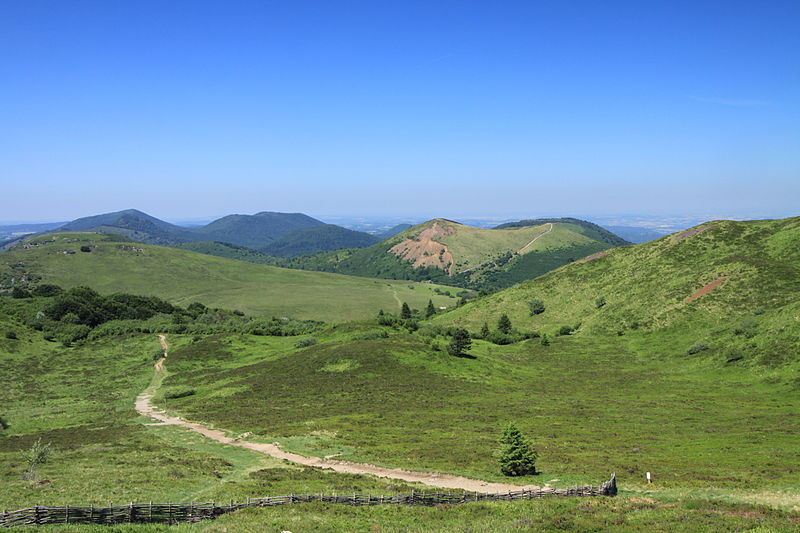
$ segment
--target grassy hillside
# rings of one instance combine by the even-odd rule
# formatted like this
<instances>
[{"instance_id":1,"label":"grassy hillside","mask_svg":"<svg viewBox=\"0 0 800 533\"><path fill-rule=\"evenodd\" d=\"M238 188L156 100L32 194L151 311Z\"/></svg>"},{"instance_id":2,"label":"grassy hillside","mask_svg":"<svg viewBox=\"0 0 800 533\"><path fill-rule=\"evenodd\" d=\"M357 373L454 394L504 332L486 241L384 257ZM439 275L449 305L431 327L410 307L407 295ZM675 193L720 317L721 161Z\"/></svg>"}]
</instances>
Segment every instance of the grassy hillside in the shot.
<instances>
[{"instance_id":1,"label":"grassy hillside","mask_svg":"<svg viewBox=\"0 0 800 533\"><path fill-rule=\"evenodd\" d=\"M490 531L517 529L653 531L797 531L800 501L799 374L800 218L778 221L716 222L651 243L618 249L431 318L355 322L320 326L311 325L299 336L249 335L244 329L176 335L180 322L158 314L173 347L155 401L172 412L234 433L253 432L251 440L280 443L285 449L309 455L339 455L342 459L506 481L493 454L501 429L512 420L534 440L541 474L512 481L557 487L597 482L616 470L622 494L615 499L547 500L518 504L479 504L446 509L388 508L355 509L318 505L254 510L179 529L247 531L260 529L334 531L351 529L463 531L466 527ZM0 297L0 383L0 414L12 425L0 439L0 506L12 508L38 503L95 503L159 500L222 500L257 495L312 492L404 492L412 488L393 481L295 467L240 449L211 443L170 426L144 426L132 409L133 398L148 384L159 343L154 335L90 335L69 347L44 340L48 332L31 329L20 318L48 311L47 299ZM146 293L167 297L171 286L197 289L269 276L277 286L285 273L316 276L317 306L348 314L354 278L275 269L129 242L107 235L68 234L1 257L4 280L68 278L76 273L102 284L124 276ZM548 334L503 346L477 338L465 358L447 354L453 324L464 324L477 334L485 320L493 331L505 311L515 328ZM38 473L41 484L21 479L20 453L41 437L59 451ZM307 295L296 285L272 298L303 300ZM390 285L409 293L433 289L404 282ZM220 324L215 313L193 317L194 323ZM528 303L541 298L545 311L532 317ZM229 324L248 324L248 318L227 312ZM260 284L254 283L238 300L247 303ZM562 326L578 327L574 334L557 335ZM339 297L327 292L325 282L340 288ZM129 526L130 531L161 530L150 526ZM387 281L359 280L382 288ZM652 472L654 484L646 484L643 473Z\"/></svg>"},{"instance_id":2,"label":"grassy hillside","mask_svg":"<svg viewBox=\"0 0 800 533\"><path fill-rule=\"evenodd\" d=\"M619 246L632 244L610 231L596 224L584 220L567 217L563 218L549 218L529 219L502 224L495 227L495 229L505 229L532 226L537 226L548 223L561 224L569 224L574 227L579 232L593 239L605 242L613 246Z\"/></svg>"},{"instance_id":3,"label":"grassy hillside","mask_svg":"<svg viewBox=\"0 0 800 533\"><path fill-rule=\"evenodd\" d=\"M380 239L367 233L346 229L337 225L327 224L326 225L297 229L260 248L265 253L282 257L291 257L316 253L344 248L361 248L376 244Z\"/></svg>"},{"instance_id":4,"label":"grassy hillside","mask_svg":"<svg viewBox=\"0 0 800 533\"><path fill-rule=\"evenodd\" d=\"M395 279L428 280L477 289L495 290L540 275L566 263L611 247L609 240L598 232L593 233L580 224L563 221L504 229L486 229L473 227L442 219L434 219L406 230L376 245L360 250L343 250L296 259L285 263L289 267Z\"/></svg>"},{"instance_id":5,"label":"grassy hillside","mask_svg":"<svg viewBox=\"0 0 800 533\"><path fill-rule=\"evenodd\" d=\"M0 282L7 287L14 281L48 282L67 287L86 285L104 293L120 291L158 296L183 305L196 301L212 306L240 309L251 314L325 320L351 319L372 316L380 309L398 310L403 301L416 308L423 308L431 298L435 305L452 307L456 302L454 289L430 284L367 279L333 274L292 270L248 263L205 255L183 250L120 241L118 237L104 234L64 233L50 234L32 239L25 250L21 245L0 256ZM453 298L435 293L433 289L452 292ZM81 246L88 246L91 252L80 252Z\"/></svg>"},{"instance_id":6,"label":"grassy hillside","mask_svg":"<svg viewBox=\"0 0 800 533\"><path fill-rule=\"evenodd\" d=\"M174 247L209 255L242 261L277 266L281 266L283 258L276 257L244 246L223 242L214 242L198 241L196 242L184 243L176 245Z\"/></svg>"},{"instance_id":7,"label":"grassy hillside","mask_svg":"<svg viewBox=\"0 0 800 533\"><path fill-rule=\"evenodd\" d=\"M637 330L651 331L652 349L658 353L683 353L694 344L706 346L720 358L736 360L751 358L778 363L795 352L790 347L800 341L800 333L792 318L800 308L800 217L785 220L744 222L722 221L712 222L648 243L611 250L592 259L567 265L544 276L470 303L440 319L447 323L464 325L476 330L485 322L493 325L502 313L509 314L513 324L523 329L536 329L553 335L564 326L576 328L579 333L596 333L604 335L625 335ZM529 303L540 299L545 305L545 313L532 315ZM674 340L670 343L659 343L655 339L668 336Z\"/></svg>"}]
</instances>

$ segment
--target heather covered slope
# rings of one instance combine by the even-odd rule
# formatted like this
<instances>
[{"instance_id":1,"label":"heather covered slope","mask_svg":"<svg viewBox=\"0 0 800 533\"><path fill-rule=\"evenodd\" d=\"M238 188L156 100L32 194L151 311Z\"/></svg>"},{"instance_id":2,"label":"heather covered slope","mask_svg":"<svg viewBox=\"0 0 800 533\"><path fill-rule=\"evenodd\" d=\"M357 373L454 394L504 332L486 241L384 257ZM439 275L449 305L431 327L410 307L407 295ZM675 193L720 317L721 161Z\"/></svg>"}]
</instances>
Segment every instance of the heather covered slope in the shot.
<instances>
[{"instance_id":1,"label":"heather covered slope","mask_svg":"<svg viewBox=\"0 0 800 533\"><path fill-rule=\"evenodd\" d=\"M215 257L178 249L141 244L114 235L86 233L59 233L35 237L0 256L0 285L7 289L14 285L34 285L40 282L57 284L67 288L84 284L104 293L120 291L158 296L183 305L197 300L207 305L237 309L254 314L330 320L354 319L374 315L378 310L397 311L404 300L415 308L423 308L431 298L435 305L451 307L456 303L453 288L407 282L395 282L334 274L293 270ZM433 291L437 289L452 291L453 297L438 294Z\"/></svg>"},{"instance_id":2,"label":"heather covered slope","mask_svg":"<svg viewBox=\"0 0 800 533\"><path fill-rule=\"evenodd\" d=\"M800 218L745 222L715 221L644 244L602 252L556 270L546 275L472 302L442 317L441 322L464 325L477 330L484 322L493 323L505 312L518 327L554 334L564 327L601 334L623 335L634 330L671 333L678 336L693 335L698 345L726 347L718 356L733 359L742 356L779 361L796 355L800 329L795 318L800 309ZM544 303L545 312L533 315L529 306L535 299ZM668 348L681 354L688 347L681 345Z\"/></svg>"}]
</instances>

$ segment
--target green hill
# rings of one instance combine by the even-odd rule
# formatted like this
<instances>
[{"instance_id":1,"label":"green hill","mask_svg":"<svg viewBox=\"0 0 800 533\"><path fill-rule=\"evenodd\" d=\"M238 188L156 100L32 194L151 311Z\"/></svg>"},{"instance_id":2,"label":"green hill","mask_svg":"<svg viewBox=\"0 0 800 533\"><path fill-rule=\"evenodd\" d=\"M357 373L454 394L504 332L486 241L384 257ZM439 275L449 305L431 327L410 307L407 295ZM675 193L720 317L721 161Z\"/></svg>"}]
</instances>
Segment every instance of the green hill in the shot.
<instances>
[{"instance_id":1,"label":"green hill","mask_svg":"<svg viewBox=\"0 0 800 533\"><path fill-rule=\"evenodd\" d=\"M60 227L57 231L66 231L77 232L92 231L122 235L132 239L150 244L169 245L194 240L193 236L184 228L176 226L137 210L132 209L109 213L76 219Z\"/></svg>"},{"instance_id":2,"label":"green hill","mask_svg":"<svg viewBox=\"0 0 800 533\"><path fill-rule=\"evenodd\" d=\"M361 248L376 244L380 239L367 233L346 229L337 225L327 224L325 225L299 229L293 231L260 248L260 250L268 254L281 257L291 257L316 253L345 248Z\"/></svg>"},{"instance_id":3,"label":"green hill","mask_svg":"<svg viewBox=\"0 0 800 533\"><path fill-rule=\"evenodd\" d=\"M674 336L674 345L656 345L658 352L683 353L692 345L705 346L718 357L735 360L741 356L767 362L794 357L786 348L800 339L792 318L800 309L800 217L791 219L745 222L715 221L644 244L613 249L560 268L546 275L473 302L443 317L444 321L477 329L485 322L493 325L504 312L522 329L535 329L553 334L563 327L576 327L579 332L624 335L636 330ZM541 300L546 310L540 314L531 314L530 302Z\"/></svg>"},{"instance_id":4,"label":"green hill","mask_svg":"<svg viewBox=\"0 0 800 533\"><path fill-rule=\"evenodd\" d=\"M320 221L301 213L289 213L261 212L253 215L244 215L236 214L223 217L199 228L194 228L190 231L196 236L195 240L227 242L258 249L297 229L307 228L325 225Z\"/></svg>"},{"instance_id":5,"label":"green hill","mask_svg":"<svg viewBox=\"0 0 800 533\"><path fill-rule=\"evenodd\" d=\"M715 221L647 244L605 250L540 277L433 317L420 313L408 321L385 315L375 320L322 325L303 323L297 331L248 334L251 316L199 308L172 309L160 301L127 296L91 297L114 318L138 312L150 335L117 332L113 319L73 346L47 340L48 328L36 329L41 320L79 327L93 318L62 313L58 297L0 298L0 383L0 403L11 426L0 439L0 504L10 509L44 502L76 504L76 493L90 502L167 501L217 501L275 494L409 491L401 482L303 468L205 440L173 426L147 425L132 409L134 399L150 382L154 355L161 352L154 333L167 333L171 348L165 373L156 374L154 402L171 413L256 442L274 443L291 452L407 469L457 474L488 480L563 487L595 483L616 471L621 491L617 498L544 499L492 507L479 503L444 509L370 507L353 510L310 504L237 513L208 524L185 526L250 530L301 524L305 530L401 525L393 530L418 529L430 519L442 520L444 532L471 528L505 531L535 526L545 530L681 531L792 530L800 500L800 449L798 445L800 306L800 218L772 221L739 222ZM245 305L279 305L293 299L343 317L371 304L348 299L361 282L376 285L390 299L434 289L428 286L277 269L136 243L111 235L66 234L33 238L27 247L0 257L0 281L41 287L44 280L87 278L110 287L126 284L181 304L203 297L171 298L172 289L200 291L242 310ZM531 438L539 455L536 476L509 478L501 475L494 453L500 432L512 420ZM476 337L466 357L454 357L445 350L459 324L478 334L485 321L494 334L503 313L527 336L507 345ZM40 438L59 449L53 460L40 468L41 485L22 479L20 454ZM80 309L86 293L81 289L65 294ZM544 311L532 316L530 302L542 299ZM262 292L265 284L286 287L281 293ZM224 287L248 286L229 299ZM316 295L304 292L308 281Z\"/></svg>"},{"instance_id":6,"label":"green hill","mask_svg":"<svg viewBox=\"0 0 800 533\"><path fill-rule=\"evenodd\" d=\"M144 243L174 246L190 242L224 242L252 248L261 248L294 231L324 225L321 221L300 213L285 213L263 212L252 215L229 215L213 221L207 225L194 228L185 228L171 224L134 209L81 218L65 224L59 229L65 231L88 231L119 234ZM351 238L350 242L355 246L360 241ZM339 236L340 240L348 241L345 237Z\"/></svg>"},{"instance_id":7,"label":"green hill","mask_svg":"<svg viewBox=\"0 0 800 533\"><path fill-rule=\"evenodd\" d=\"M496 290L545 273L559 266L624 242L604 230L586 227L589 223L578 224L561 219L536 226L525 225L506 229L488 229L478 228L443 219L434 219L406 230L378 244L359 250L340 250L286 262L289 267L392 279L428 280L476 289Z\"/></svg>"},{"instance_id":8,"label":"green hill","mask_svg":"<svg viewBox=\"0 0 800 533\"><path fill-rule=\"evenodd\" d=\"M507 223L496 226L495 229L506 229L533 226L537 226L550 223L557 224L569 224L574 227L576 231L593 239L607 243L613 246L621 246L631 244L631 243L608 230L596 224L584 220L567 217L561 218L548 218L530 219Z\"/></svg>"},{"instance_id":9,"label":"green hill","mask_svg":"<svg viewBox=\"0 0 800 533\"><path fill-rule=\"evenodd\" d=\"M21 244L0 256L0 284L7 288L14 284L54 283L67 288L85 284L103 293L122 291L145 295L154 295L183 305L196 301L209 305L242 310L250 314L324 320L361 318L374 315L379 309L398 310L401 302L406 301L413 307L423 308L431 297L437 306L454 306L456 299L435 293L434 289L451 291L451 287L405 282L394 282L334 274L293 270L249 263L205 255L184 250L134 243L116 235L79 233L56 233L36 237Z\"/></svg>"},{"instance_id":10,"label":"green hill","mask_svg":"<svg viewBox=\"0 0 800 533\"><path fill-rule=\"evenodd\" d=\"M174 247L209 255L242 261L277 266L281 266L284 259L261 252L248 247L224 242L217 242L195 241L196 242L183 243L174 245Z\"/></svg>"}]
</instances>

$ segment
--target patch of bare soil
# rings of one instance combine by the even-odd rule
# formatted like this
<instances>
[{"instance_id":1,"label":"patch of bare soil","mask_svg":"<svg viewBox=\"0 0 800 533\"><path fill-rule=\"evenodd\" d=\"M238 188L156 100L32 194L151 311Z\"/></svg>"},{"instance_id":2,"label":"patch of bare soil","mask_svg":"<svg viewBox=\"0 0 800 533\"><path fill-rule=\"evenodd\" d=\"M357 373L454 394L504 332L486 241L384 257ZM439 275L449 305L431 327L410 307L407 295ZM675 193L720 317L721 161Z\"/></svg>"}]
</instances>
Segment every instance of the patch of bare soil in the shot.
<instances>
[{"instance_id":1,"label":"patch of bare soil","mask_svg":"<svg viewBox=\"0 0 800 533\"><path fill-rule=\"evenodd\" d=\"M608 254L611 250L607 250L599 252L592 254L584 258L579 261L580 263L584 263L589 261L603 257Z\"/></svg>"},{"instance_id":2,"label":"patch of bare soil","mask_svg":"<svg viewBox=\"0 0 800 533\"><path fill-rule=\"evenodd\" d=\"M698 299L707 294L724 283L726 280L726 278L719 278L707 284L702 288L684 300L688 303Z\"/></svg>"},{"instance_id":3,"label":"patch of bare soil","mask_svg":"<svg viewBox=\"0 0 800 533\"><path fill-rule=\"evenodd\" d=\"M414 268L427 267L433 267L448 271L451 275L454 267L454 260L446 245L434 240L455 233L455 228L442 226L435 222L432 226L420 232L416 239L405 239L388 250L400 258L413 264Z\"/></svg>"},{"instance_id":4,"label":"patch of bare soil","mask_svg":"<svg viewBox=\"0 0 800 533\"><path fill-rule=\"evenodd\" d=\"M677 234L673 237L673 242L678 243L689 238L697 235L713 227L713 224L706 224L704 225L698 226L684 231Z\"/></svg>"},{"instance_id":5,"label":"patch of bare soil","mask_svg":"<svg viewBox=\"0 0 800 533\"><path fill-rule=\"evenodd\" d=\"M503 483L497 483L432 472L419 472L380 467L372 464L335 460L331 458L308 457L284 451L277 443L270 444L253 442L242 440L245 434L230 438L223 430L212 429L206 425L190 422L178 417L168 415L150 403L156 388L151 384L135 401L136 410L141 415L155 419L166 425L174 425L186 428L218 442L248 449L299 464L347 473L371 475L383 478L394 479L424 484L429 486L483 493L495 493L526 489L535 490L538 486L521 486ZM166 355L156 365L156 371L162 371L168 348L165 337L158 335Z\"/></svg>"}]
</instances>

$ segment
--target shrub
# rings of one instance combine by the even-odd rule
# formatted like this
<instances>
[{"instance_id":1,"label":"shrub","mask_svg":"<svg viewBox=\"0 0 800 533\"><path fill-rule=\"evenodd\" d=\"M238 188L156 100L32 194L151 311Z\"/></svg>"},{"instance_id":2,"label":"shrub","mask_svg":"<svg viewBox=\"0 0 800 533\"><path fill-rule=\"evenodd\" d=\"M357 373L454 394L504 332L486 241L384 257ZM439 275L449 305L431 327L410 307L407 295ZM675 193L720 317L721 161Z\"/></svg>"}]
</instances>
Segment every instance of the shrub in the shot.
<instances>
[{"instance_id":1,"label":"shrub","mask_svg":"<svg viewBox=\"0 0 800 533\"><path fill-rule=\"evenodd\" d=\"M536 474L535 463L537 459L537 453L533 448L529 440L517 427L514 423L510 423L503 433L500 438L500 447L497 453L501 472L507 476L518 476Z\"/></svg>"},{"instance_id":2,"label":"shrub","mask_svg":"<svg viewBox=\"0 0 800 533\"><path fill-rule=\"evenodd\" d=\"M532 316L540 314L545 311L545 306L543 300L536 299L529 302L530 313Z\"/></svg>"},{"instance_id":3,"label":"shrub","mask_svg":"<svg viewBox=\"0 0 800 533\"><path fill-rule=\"evenodd\" d=\"M31 298L32 296L31 292L21 287L16 286L12 289L11 296L13 298L18 299Z\"/></svg>"},{"instance_id":4,"label":"shrub","mask_svg":"<svg viewBox=\"0 0 800 533\"><path fill-rule=\"evenodd\" d=\"M602 297L597 298L595 302L596 308L601 308L607 304L605 297L600 296Z\"/></svg>"},{"instance_id":5,"label":"shrub","mask_svg":"<svg viewBox=\"0 0 800 533\"><path fill-rule=\"evenodd\" d=\"M60 286L52 284L44 284L36 286L32 291L32 295L40 297L49 297L56 296L63 293L64 291Z\"/></svg>"},{"instance_id":6,"label":"shrub","mask_svg":"<svg viewBox=\"0 0 800 533\"><path fill-rule=\"evenodd\" d=\"M497 345L505 345L512 344L513 340L510 335L505 334L499 331L494 331L489 334L486 338L487 341Z\"/></svg>"},{"instance_id":7,"label":"shrub","mask_svg":"<svg viewBox=\"0 0 800 533\"><path fill-rule=\"evenodd\" d=\"M22 475L23 479L31 481L36 479L37 475L36 470L39 464L43 464L48 462L52 454L52 448L50 443L42 444L40 437L31 447L30 449L21 452L21 458L28 465Z\"/></svg>"},{"instance_id":8,"label":"shrub","mask_svg":"<svg viewBox=\"0 0 800 533\"><path fill-rule=\"evenodd\" d=\"M296 348L303 348L313 346L317 344L317 339L312 337L307 337L309 338L302 339L296 342L294 346Z\"/></svg>"},{"instance_id":9,"label":"shrub","mask_svg":"<svg viewBox=\"0 0 800 533\"><path fill-rule=\"evenodd\" d=\"M196 394L196 391L193 389L181 389L183 390L178 390L171 392L165 393L164 396L165 399L176 399L191 396Z\"/></svg>"},{"instance_id":10,"label":"shrub","mask_svg":"<svg viewBox=\"0 0 800 533\"><path fill-rule=\"evenodd\" d=\"M12 331L7 331L5 334L5 338L8 339L14 340L18 339L16 332Z\"/></svg>"},{"instance_id":11,"label":"shrub","mask_svg":"<svg viewBox=\"0 0 800 533\"><path fill-rule=\"evenodd\" d=\"M567 326L565 325L560 328L557 334L561 336L570 335L574 330L572 326Z\"/></svg>"},{"instance_id":12,"label":"shrub","mask_svg":"<svg viewBox=\"0 0 800 533\"><path fill-rule=\"evenodd\" d=\"M541 343L542 346L549 346L550 344L550 342L548 337L546 334L542 334L540 343Z\"/></svg>"},{"instance_id":13,"label":"shrub","mask_svg":"<svg viewBox=\"0 0 800 533\"><path fill-rule=\"evenodd\" d=\"M87 253L92 251L91 246L86 245L82 245L81 247L80 245L80 251L83 252Z\"/></svg>"},{"instance_id":14,"label":"shrub","mask_svg":"<svg viewBox=\"0 0 800 533\"><path fill-rule=\"evenodd\" d=\"M389 336L388 332L384 330L379 330L377 331L369 331L357 334L352 337L353 340L374 340L379 339L388 338Z\"/></svg>"},{"instance_id":15,"label":"shrub","mask_svg":"<svg viewBox=\"0 0 800 533\"><path fill-rule=\"evenodd\" d=\"M709 348L708 344L699 341L690 346L687 350L687 354L692 355L708 350Z\"/></svg>"}]
</instances>

